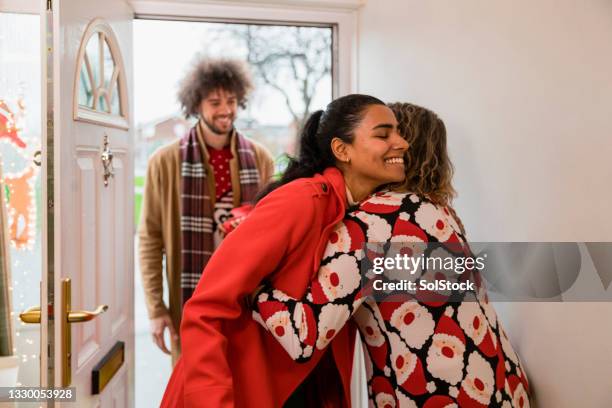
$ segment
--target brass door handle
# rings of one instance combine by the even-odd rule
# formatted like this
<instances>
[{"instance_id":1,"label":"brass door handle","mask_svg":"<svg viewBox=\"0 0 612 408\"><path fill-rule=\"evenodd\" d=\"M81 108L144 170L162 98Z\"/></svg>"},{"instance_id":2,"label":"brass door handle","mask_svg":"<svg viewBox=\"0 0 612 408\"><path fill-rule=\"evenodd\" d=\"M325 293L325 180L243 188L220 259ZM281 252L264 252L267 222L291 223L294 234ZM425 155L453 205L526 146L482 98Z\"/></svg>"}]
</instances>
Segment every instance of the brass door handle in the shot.
<instances>
[{"instance_id":1,"label":"brass door handle","mask_svg":"<svg viewBox=\"0 0 612 408\"><path fill-rule=\"evenodd\" d=\"M19 315L20 320L24 323L33 324L40 324L41 320L41 310L39 306L35 306L37 307L32 307L21 313Z\"/></svg>"},{"instance_id":2,"label":"brass door handle","mask_svg":"<svg viewBox=\"0 0 612 408\"><path fill-rule=\"evenodd\" d=\"M71 280L68 278L62 281L62 294L61 315L66 317L60 323L60 329L62 336L61 346L62 372L62 387L68 387L71 383L71 361L72 355L71 328L70 324L90 321L109 309L109 305L100 305L93 311L75 311L71 310Z\"/></svg>"},{"instance_id":3,"label":"brass door handle","mask_svg":"<svg viewBox=\"0 0 612 408\"><path fill-rule=\"evenodd\" d=\"M92 320L102 313L108 310L108 305L100 305L93 311L72 311L68 312L67 319L69 323L75 323L84 322Z\"/></svg>"},{"instance_id":4,"label":"brass door handle","mask_svg":"<svg viewBox=\"0 0 612 408\"><path fill-rule=\"evenodd\" d=\"M75 311L71 310L71 279L64 279L62 283L62 291L61 295L62 299L61 310L60 316L66 316L59 319L62 337L61 345L62 369L62 387L68 387L71 382L71 359L72 355L71 350L71 323L78 323L90 321L108 310L108 305L100 305L93 311ZM28 309L19 314L20 320L25 323L37 324L41 324L41 309L39 305Z\"/></svg>"},{"instance_id":5,"label":"brass door handle","mask_svg":"<svg viewBox=\"0 0 612 408\"><path fill-rule=\"evenodd\" d=\"M68 323L76 323L89 321L108 310L108 305L100 305L93 311L72 311L68 312L67 319ZM20 320L24 323L35 324L39 324L41 320L41 311L40 307L36 306L37 307L32 307L23 312L19 314Z\"/></svg>"}]
</instances>

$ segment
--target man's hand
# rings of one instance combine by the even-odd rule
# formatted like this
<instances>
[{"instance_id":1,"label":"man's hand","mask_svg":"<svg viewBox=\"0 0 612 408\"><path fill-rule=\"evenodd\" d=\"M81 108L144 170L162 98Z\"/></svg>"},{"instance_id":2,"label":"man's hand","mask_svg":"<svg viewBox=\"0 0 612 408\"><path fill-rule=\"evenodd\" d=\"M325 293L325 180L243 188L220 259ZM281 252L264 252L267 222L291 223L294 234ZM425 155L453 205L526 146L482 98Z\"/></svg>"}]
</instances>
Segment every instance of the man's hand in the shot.
<instances>
[{"instance_id":1,"label":"man's hand","mask_svg":"<svg viewBox=\"0 0 612 408\"><path fill-rule=\"evenodd\" d=\"M246 219L246 216L241 216L237 217L234 217L229 219L225 222L218 226L218 230L221 232L221 236L224 238L226 236L236 228L240 223Z\"/></svg>"},{"instance_id":2,"label":"man's hand","mask_svg":"<svg viewBox=\"0 0 612 408\"><path fill-rule=\"evenodd\" d=\"M171 354L170 350L166 347L164 339L164 334L166 326L169 330L171 338L176 341L179 337L173 324L169 314L166 313L150 320L150 326L153 339L155 343L163 352L167 354Z\"/></svg>"}]
</instances>

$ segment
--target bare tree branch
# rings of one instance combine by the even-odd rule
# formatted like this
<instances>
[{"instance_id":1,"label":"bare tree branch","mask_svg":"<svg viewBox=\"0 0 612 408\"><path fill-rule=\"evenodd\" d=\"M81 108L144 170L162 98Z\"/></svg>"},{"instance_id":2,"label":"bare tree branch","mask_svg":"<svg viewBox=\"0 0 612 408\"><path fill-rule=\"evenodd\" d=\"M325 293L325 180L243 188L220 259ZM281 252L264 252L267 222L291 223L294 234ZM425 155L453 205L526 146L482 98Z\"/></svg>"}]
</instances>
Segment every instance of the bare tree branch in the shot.
<instances>
[{"instance_id":1,"label":"bare tree branch","mask_svg":"<svg viewBox=\"0 0 612 408\"><path fill-rule=\"evenodd\" d=\"M301 126L310 113L319 82L331 73L331 33L324 30L307 27L272 27L250 25L245 27L237 25L231 28L226 28L223 33L243 43L247 50L247 58L253 69L255 75L262 84L279 93L285 102L287 109L297 126Z\"/></svg>"}]
</instances>

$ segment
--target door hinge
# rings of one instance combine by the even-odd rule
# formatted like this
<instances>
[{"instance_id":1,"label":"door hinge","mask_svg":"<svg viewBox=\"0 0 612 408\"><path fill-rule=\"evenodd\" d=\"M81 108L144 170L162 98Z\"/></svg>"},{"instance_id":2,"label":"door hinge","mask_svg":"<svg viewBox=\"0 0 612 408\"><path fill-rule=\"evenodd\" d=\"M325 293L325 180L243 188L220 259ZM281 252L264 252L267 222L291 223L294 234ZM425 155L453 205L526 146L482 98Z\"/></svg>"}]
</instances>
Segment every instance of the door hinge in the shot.
<instances>
[{"instance_id":1,"label":"door hinge","mask_svg":"<svg viewBox=\"0 0 612 408\"><path fill-rule=\"evenodd\" d=\"M47 0L47 11L52 11L52 0Z\"/></svg>"}]
</instances>

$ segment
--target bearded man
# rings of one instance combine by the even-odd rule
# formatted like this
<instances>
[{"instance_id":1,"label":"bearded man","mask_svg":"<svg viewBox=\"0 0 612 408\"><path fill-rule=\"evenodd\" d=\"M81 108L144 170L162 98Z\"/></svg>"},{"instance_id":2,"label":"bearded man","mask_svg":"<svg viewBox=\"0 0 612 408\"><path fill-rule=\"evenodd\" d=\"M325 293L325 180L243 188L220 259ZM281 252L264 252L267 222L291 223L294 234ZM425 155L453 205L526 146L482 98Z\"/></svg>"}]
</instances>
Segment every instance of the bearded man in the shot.
<instances>
[{"instance_id":1,"label":"bearded man","mask_svg":"<svg viewBox=\"0 0 612 408\"><path fill-rule=\"evenodd\" d=\"M181 353L178 332L183 304L190 298L211 255L222 239L223 231L222 224L229 218L231 209L252 203L258 190L269 181L273 173L273 161L269 152L262 146L236 131L234 124L239 107L244 108L253 84L245 64L238 60L200 58L193 66L181 84L178 97L186 117L199 117L198 121L184 137L156 151L149 160L144 191L142 214L139 229L139 260L153 340L163 352L172 355L173 364ZM165 304L163 298L163 266L165 262L170 305ZM171 353L166 346L163 334L167 328L171 334Z\"/></svg>"}]
</instances>

